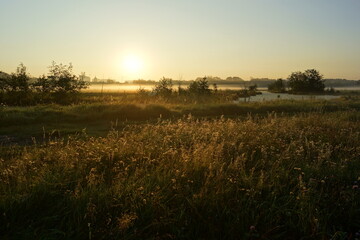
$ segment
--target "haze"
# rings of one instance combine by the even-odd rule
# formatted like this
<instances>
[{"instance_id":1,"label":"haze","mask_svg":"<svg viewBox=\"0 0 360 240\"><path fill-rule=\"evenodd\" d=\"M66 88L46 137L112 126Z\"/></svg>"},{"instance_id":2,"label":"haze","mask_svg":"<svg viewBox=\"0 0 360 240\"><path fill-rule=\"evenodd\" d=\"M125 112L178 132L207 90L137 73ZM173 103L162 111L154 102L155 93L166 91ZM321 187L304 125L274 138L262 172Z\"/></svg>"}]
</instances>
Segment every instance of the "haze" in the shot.
<instances>
[{"instance_id":1,"label":"haze","mask_svg":"<svg viewBox=\"0 0 360 240\"><path fill-rule=\"evenodd\" d=\"M272 78L287 77L291 72L315 67L327 78L360 79L360 1L356 0L252 0L223 1L198 0L194 1L144 0L123 1L107 0L48 1L42 0L0 0L0 71L13 72L21 61L26 65L31 75L36 77L47 72L47 67L53 60L59 63L72 63L76 72L84 72L91 77L110 78L121 81L135 79L152 79L157 80L163 76L178 79L193 79L199 76L210 75L225 78L229 76L239 76L245 79L252 77L265 77Z\"/></svg>"}]
</instances>

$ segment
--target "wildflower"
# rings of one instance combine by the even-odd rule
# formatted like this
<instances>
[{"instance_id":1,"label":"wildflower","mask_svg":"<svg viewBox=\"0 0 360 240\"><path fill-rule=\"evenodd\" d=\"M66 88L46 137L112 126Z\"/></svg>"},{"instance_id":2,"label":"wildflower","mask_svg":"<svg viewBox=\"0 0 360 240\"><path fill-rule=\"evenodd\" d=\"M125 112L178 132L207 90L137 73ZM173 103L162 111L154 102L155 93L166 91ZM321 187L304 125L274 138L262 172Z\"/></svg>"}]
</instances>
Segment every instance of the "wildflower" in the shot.
<instances>
[{"instance_id":1,"label":"wildflower","mask_svg":"<svg viewBox=\"0 0 360 240\"><path fill-rule=\"evenodd\" d=\"M255 231L256 229L257 228L253 225L252 226L251 225L249 229L251 230L249 231Z\"/></svg>"}]
</instances>

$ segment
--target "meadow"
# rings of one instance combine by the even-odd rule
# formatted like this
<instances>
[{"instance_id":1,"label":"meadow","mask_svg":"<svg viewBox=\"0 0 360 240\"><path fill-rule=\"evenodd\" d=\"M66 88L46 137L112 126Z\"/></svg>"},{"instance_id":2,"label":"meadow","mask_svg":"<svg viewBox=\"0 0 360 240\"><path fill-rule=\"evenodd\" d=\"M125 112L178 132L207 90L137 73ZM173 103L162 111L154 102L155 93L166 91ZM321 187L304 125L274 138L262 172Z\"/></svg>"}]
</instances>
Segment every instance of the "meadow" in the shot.
<instances>
[{"instance_id":1,"label":"meadow","mask_svg":"<svg viewBox=\"0 0 360 240\"><path fill-rule=\"evenodd\" d=\"M360 102L357 95L348 95L335 100L310 100L302 101L282 100L252 103L230 103L222 98L210 100L206 99L184 103L138 95L141 93L113 94L83 93L81 103L67 106L53 104L24 107L0 106L0 135L9 137L2 140L0 147L0 239L360 239L360 112Z\"/></svg>"}]
</instances>

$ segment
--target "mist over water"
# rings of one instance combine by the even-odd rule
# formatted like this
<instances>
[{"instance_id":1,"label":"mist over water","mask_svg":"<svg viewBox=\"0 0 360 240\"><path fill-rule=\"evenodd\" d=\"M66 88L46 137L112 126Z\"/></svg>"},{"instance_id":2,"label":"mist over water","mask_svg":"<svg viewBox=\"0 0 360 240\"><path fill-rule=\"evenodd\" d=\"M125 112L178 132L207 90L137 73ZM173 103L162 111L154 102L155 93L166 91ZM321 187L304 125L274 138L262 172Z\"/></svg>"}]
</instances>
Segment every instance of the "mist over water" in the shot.
<instances>
[{"instance_id":1,"label":"mist over water","mask_svg":"<svg viewBox=\"0 0 360 240\"><path fill-rule=\"evenodd\" d=\"M327 100L336 99L341 96L327 95L298 95L283 93L274 93L268 92L266 88L257 88L262 94L254 96L247 98L246 101L254 102L258 102L276 100L308 100L313 99L322 100L320 99ZM154 85L149 85L127 84L92 84L86 89L82 91L87 92L95 92L112 93L131 92L135 92L141 89L151 91L154 87ZM221 90L229 89L230 90L239 90L245 88L242 86L230 85L223 85L219 84L217 87ZM356 91L360 90L360 85L359 87L355 86L356 87L341 87L335 88L335 90L346 91ZM240 102L245 101L244 98L241 98L235 102ZM174 85L173 88L177 90L178 85ZM180 87L185 88L188 86L184 84Z\"/></svg>"}]
</instances>

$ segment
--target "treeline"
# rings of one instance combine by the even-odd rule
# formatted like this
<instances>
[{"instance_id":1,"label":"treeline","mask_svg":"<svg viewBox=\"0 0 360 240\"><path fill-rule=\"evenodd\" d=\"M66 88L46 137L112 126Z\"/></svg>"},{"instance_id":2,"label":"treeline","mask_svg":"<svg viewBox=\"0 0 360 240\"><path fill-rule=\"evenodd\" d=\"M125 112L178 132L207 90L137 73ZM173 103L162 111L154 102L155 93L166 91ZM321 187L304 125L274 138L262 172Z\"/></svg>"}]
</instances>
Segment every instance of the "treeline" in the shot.
<instances>
[{"instance_id":1,"label":"treeline","mask_svg":"<svg viewBox=\"0 0 360 240\"><path fill-rule=\"evenodd\" d=\"M21 64L17 67L16 72L9 75L4 73L0 75L0 103L8 105L31 105L47 103L69 104L77 102L79 98L78 94L80 90L86 88L89 84L82 78L85 75L77 76L72 73L73 68L71 64L67 65L53 63L49 67L49 71L48 75L43 75L38 78L30 78L29 74L26 72L26 68L24 64Z\"/></svg>"},{"instance_id":2,"label":"treeline","mask_svg":"<svg viewBox=\"0 0 360 240\"><path fill-rule=\"evenodd\" d=\"M301 71L293 72L286 80L282 79L279 79L275 81L268 85L268 91L278 93L282 93L286 92L293 93L333 93L336 91L333 87L337 81L331 79L326 87L326 83L328 80L323 79L323 75L318 72L317 70L313 69L309 69L302 72ZM357 85L360 81L351 81L353 86ZM350 80L341 80L341 82L345 82Z\"/></svg>"},{"instance_id":3,"label":"treeline","mask_svg":"<svg viewBox=\"0 0 360 240\"><path fill-rule=\"evenodd\" d=\"M140 88L138 92L141 95L145 98L150 96L160 98L168 102L186 103L203 102L213 102L217 100L222 101L230 101L237 100L240 98L247 98L261 93L257 91L257 84L246 87L242 90L232 91L229 93L226 91L218 91L218 87L216 83L211 84L207 77L199 78L195 80L190 82L186 87L180 85L176 88L172 79L164 77L157 82L156 82L154 87L152 91L147 91Z\"/></svg>"},{"instance_id":4,"label":"treeline","mask_svg":"<svg viewBox=\"0 0 360 240\"><path fill-rule=\"evenodd\" d=\"M239 77L227 77L226 79L222 79L218 77L206 76L207 80L209 84L215 84L219 85L226 84L224 85L230 84L234 84L247 87L252 85L256 85L261 88L267 88L271 84L275 83L278 79L262 78L252 78L249 80L244 80ZM360 80L335 79L323 79L326 88L337 87L345 87L360 86ZM124 82L129 84L150 85L154 85L159 82L155 80L149 80L137 79L139 80L134 80L130 82ZM174 80L172 81L174 85L187 85L202 78L203 77L199 77L194 80ZM289 81L286 79L282 79L286 82Z\"/></svg>"},{"instance_id":5,"label":"treeline","mask_svg":"<svg viewBox=\"0 0 360 240\"><path fill-rule=\"evenodd\" d=\"M235 84L247 87L254 85L256 85L259 87L266 87L270 84L275 81L275 79L261 78L252 78L250 81L241 79L243 78L237 77L227 77L226 79L222 79L218 77L206 76L205 76L207 81L210 85L215 84L219 85L226 84ZM159 82L155 80L149 80L137 79L139 80L134 80L128 83L143 85L155 85ZM198 77L194 80L172 80L173 85L188 85L192 83L192 82L196 82L200 81L203 77Z\"/></svg>"}]
</instances>

